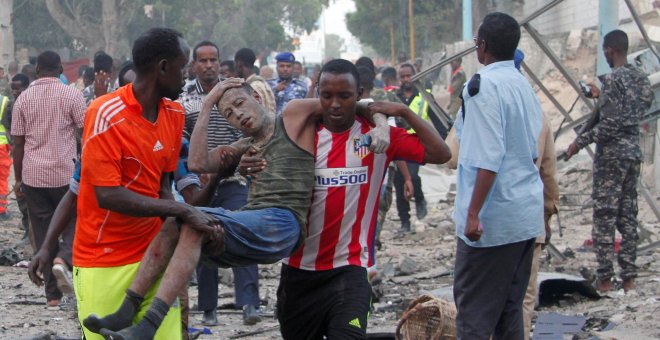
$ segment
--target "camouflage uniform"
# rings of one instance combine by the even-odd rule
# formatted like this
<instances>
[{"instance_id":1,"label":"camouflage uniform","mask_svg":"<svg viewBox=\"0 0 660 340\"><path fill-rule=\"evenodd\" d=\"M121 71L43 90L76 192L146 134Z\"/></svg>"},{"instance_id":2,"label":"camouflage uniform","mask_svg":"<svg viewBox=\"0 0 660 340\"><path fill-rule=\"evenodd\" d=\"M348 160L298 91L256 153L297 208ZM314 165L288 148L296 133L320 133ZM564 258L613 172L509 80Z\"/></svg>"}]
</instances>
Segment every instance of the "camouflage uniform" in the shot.
<instances>
[{"instance_id":1,"label":"camouflage uniform","mask_svg":"<svg viewBox=\"0 0 660 340\"><path fill-rule=\"evenodd\" d=\"M639 178L642 156L639 144L639 123L642 116L649 108L654 98L648 78L639 68L627 64L613 70L604 80L599 102L600 120L593 128L585 132L576 139L577 147L582 148L591 143L596 142L596 153L594 161L592 200L594 200L592 236L598 262L597 276L601 280L608 280L614 276L612 260L615 238L615 228L619 231L622 237L618 258L622 279L634 278L637 274L635 264L638 237L637 232L637 183Z\"/></svg>"},{"instance_id":2,"label":"camouflage uniform","mask_svg":"<svg viewBox=\"0 0 660 340\"><path fill-rule=\"evenodd\" d=\"M306 97L308 89L306 85L303 81L296 79L291 79L288 85L285 89L281 91L277 91L276 86L283 80L281 79L278 78L274 79L268 80L268 84L269 84L272 90L275 97L276 105L276 112L279 116L288 102L294 99L302 99Z\"/></svg>"}]
</instances>

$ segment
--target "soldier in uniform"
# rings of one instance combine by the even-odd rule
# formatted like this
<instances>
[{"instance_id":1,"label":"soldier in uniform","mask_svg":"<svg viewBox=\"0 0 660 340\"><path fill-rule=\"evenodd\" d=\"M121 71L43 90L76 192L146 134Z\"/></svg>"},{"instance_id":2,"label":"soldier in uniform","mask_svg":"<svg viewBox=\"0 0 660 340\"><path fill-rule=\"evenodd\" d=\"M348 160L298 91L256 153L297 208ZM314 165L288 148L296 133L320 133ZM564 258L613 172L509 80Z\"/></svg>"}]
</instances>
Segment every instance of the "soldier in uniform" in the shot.
<instances>
[{"instance_id":1,"label":"soldier in uniform","mask_svg":"<svg viewBox=\"0 0 660 340\"><path fill-rule=\"evenodd\" d=\"M598 279L597 288L603 292L613 289L612 279L614 275L612 259L615 240L615 228L619 231L622 237L618 258L624 290L634 289L634 279L637 274L635 264L638 237L637 232L637 186L642 158L639 142L639 124L642 116L649 108L654 98L647 75L640 69L627 63L628 37L622 30L615 30L604 36L603 50L606 59L613 71L604 78L602 91L590 84L594 98L598 96L600 117L599 121L576 138L567 151L567 159L589 144L595 142L597 146L593 169L593 190L592 195L594 202L592 235L598 263L597 275Z\"/></svg>"},{"instance_id":2,"label":"soldier in uniform","mask_svg":"<svg viewBox=\"0 0 660 340\"><path fill-rule=\"evenodd\" d=\"M295 58L293 54L289 52L282 52L276 56L278 77L270 80L268 82L275 96L276 104L276 112L278 116L283 112L284 108L288 102L294 99L302 99L306 97L308 89L306 84L301 80L293 78L293 63L295 62Z\"/></svg>"}]
</instances>

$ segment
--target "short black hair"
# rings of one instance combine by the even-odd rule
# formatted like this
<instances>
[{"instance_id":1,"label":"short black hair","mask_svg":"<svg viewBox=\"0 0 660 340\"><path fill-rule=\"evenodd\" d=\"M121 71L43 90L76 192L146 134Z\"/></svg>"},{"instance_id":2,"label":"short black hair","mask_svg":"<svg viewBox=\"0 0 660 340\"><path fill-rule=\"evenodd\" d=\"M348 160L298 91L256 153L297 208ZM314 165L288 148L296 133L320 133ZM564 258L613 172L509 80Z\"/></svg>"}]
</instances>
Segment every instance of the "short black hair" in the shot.
<instances>
[{"instance_id":1,"label":"short black hair","mask_svg":"<svg viewBox=\"0 0 660 340\"><path fill-rule=\"evenodd\" d=\"M94 72L98 72L102 71L108 73L108 74L112 72L113 66L113 60L111 56L103 52L102 52L95 54L93 62L94 64Z\"/></svg>"},{"instance_id":2,"label":"short black hair","mask_svg":"<svg viewBox=\"0 0 660 340\"><path fill-rule=\"evenodd\" d=\"M206 40L201 42L196 45L195 46L192 52L192 58L195 62L197 59L197 50L202 47L206 46L210 46L215 48L217 52L219 59L219 55L220 51L218 46L214 43L210 41Z\"/></svg>"},{"instance_id":3,"label":"short black hair","mask_svg":"<svg viewBox=\"0 0 660 340\"><path fill-rule=\"evenodd\" d=\"M356 67L363 66L368 68L371 69L374 74L375 74L376 68L375 70L375 65L372 59L366 56L361 56L363 57L358 58L356 62L355 63Z\"/></svg>"},{"instance_id":4,"label":"short black hair","mask_svg":"<svg viewBox=\"0 0 660 340\"><path fill-rule=\"evenodd\" d=\"M221 68L223 66L227 66L230 72L235 72L235 65L233 60L225 60L220 63Z\"/></svg>"},{"instance_id":5,"label":"short black hair","mask_svg":"<svg viewBox=\"0 0 660 340\"><path fill-rule=\"evenodd\" d=\"M56 71L60 70L61 66L61 60L59 54L53 51L45 51L38 56L37 61L37 65L41 70L50 71Z\"/></svg>"},{"instance_id":6,"label":"short black hair","mask_svg":"<svg viewBox=\"0 0 660 340\"><path fill-rule=\"evenodd\" d=\"M22 73L18 73L10 80L13 82L20 82L21 86L25 88L27 88L28 87L30 82L28 77L24 74Z\"/></svg>"},{"instance_id":7,"label":"short black hair","mask_svg":"<svg viewBox=\"0 0 660 340\"><path fill-rule=\"evenodd\" d=\"M408 63L402 63L399 67L399 69L406 67L410 68L412 71L413 76L417 72L415 67L412 64Z\"/></svg>"},{"instance_id":8,"label":"short black hair","mask_svg":"<svg viewBox=\"0 0 660 340\"><path fill-rule=\"evenodd\" d=\"M302 68L302 63L299 61L294 61L293 64L296 65L300 65Z\"/></svg>"},{"instance_id":9,"label":"short black hair","mask_svg":"<svg viewBox=\"0 0 660 340\"><path fill-rule=\"evenodd\" d=\"M132 50L132 60L134 61L136 73L144 73L148 71L150 67L164 59L171 60L178 57L184 53L180 41L183 37L179 31L167 28L153 28L142 34L134 43Z\"/></svg>"},{"instance_id":10,"label":"short black hair","mask_svg":"<svg viewBox=\"0 0 660 340\"><path fill-rule=\"evenodd\" d=\"M248 48L243 48L239 50L235 54L234 58L235 62L241 62L244 66L248 67L252 67L254 64L256 60L256 56L253 50L252 50Z\"/></svg>"},{"instance_id":11,"label":"short black hair","mask_svg":"<svg viewBox=\"0 0 660 340\"><path fill-rule=\"evenodd\" d=\"M395 79L397 78L397 72L395 68L391 67L387 67L383 69L381 74L381 78L384 79L388 78Z\"/></svg>"},{"instance_id":12,"label":"short black hair","mask_svg":"<svg viewBox=\"0 0 660 340\"><path fill-rule=\"evenodd\" d=\"M605 35L603 45L611 48L619 52L623 53L627 53L629 45L628 37L626 33L621 30L616 29L610 32Z\"/></svg>"},{"instance_id":13,"label":"short black hair","mask_svg":"<svg viewBox=\"0 0 660 340\"><path fill-rule=\"evenodd\" d=\"M128 71L133 70L134 70L134 64L131 60L127 61L122 64L118 73L118 81L120 86L123 86L128 84L124 82L124 76Z\"/></svg>"},{"instance_id":14,"label":"short black hair","mask_svg":"<svg viewBox=\"0 0 660 340\"><path fill-rule=\"evenodd\" d=\"M84 71L90 66L86 65L80 65L78 69L78 76L81 77L84 75Z\"/></svg>"},{"instance_id":15,"label":"short black hair","mask_svg":"<svg viewBox=\"0 0 660 340\"><path fill-rule=\"evenodd\" d=\"M29 74L35 75L36 69L34 65L32 64L25 64L21 69L21 73L25 74L29 79Z\"/></svg>"},{"instance_id":16,"label":"short black hair","mask_svg":"<svg viewBox=\"0 0 660 340\"><path fill-rule=\"evenodd\" d=\"M317 83L318 84L323 73L329 73L337 75L350 73L356 81L356 86L359 90L360 84L360 76L356 66L348 60L342 59L333 59L322 66Z\"/></svg>"},{"instance_id":17,"label":"short black hair","mask_svg":"<svg viewBox=\"0 0 660 340\"><path fill-rule=\"evenodd\" d=\"M83 79L91 82L94 81L95 76L94 73L94 69L91 67L87 67L84 72L83 75Z\"/></svg>"},{"instance_id":18,"label":"short black hair","mask_svg":"<svg viewBox=\"0 0 660 340\"><path fill-rule=\"evenodd\" d=\"M358 74L359 72L360 84L358 84L366 90L369 91L373 90L374 84L374 73L369 67L365 66L357 66Z\"/></svg>"},{"instance_id":19,"label":"short black hair","mask_svg":"<svg viewBox=\"0 0 660 340\"><path fill-rule=\"evenodd\" d=\"M486 49L496 60L512 60L520 39L521 32L519 23L512 16L499 12L496 12L486 15L478 30L478 38L486 42Z\"/></svg>"}]
</instances>

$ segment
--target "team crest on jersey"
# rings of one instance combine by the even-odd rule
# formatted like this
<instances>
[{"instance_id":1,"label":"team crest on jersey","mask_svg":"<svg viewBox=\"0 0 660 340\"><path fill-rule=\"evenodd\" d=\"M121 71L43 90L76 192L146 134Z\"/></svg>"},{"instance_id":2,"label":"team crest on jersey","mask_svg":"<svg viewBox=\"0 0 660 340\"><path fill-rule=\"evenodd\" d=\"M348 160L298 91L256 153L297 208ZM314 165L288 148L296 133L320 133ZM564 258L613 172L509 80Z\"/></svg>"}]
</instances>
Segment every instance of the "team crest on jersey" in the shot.
<instances>
[{"instance_id":1,"label":"team crest on jersey","mask_svg":"<svg viewBox=\"0 0 660 340\"><path fill-rule=\"evenodd\" d=\"M353 144L354 154L361 159L365 158L370 152L369 148L369 144L364 142L363 138L354 138L353 140Z\"/></svg>"}]
</instances>

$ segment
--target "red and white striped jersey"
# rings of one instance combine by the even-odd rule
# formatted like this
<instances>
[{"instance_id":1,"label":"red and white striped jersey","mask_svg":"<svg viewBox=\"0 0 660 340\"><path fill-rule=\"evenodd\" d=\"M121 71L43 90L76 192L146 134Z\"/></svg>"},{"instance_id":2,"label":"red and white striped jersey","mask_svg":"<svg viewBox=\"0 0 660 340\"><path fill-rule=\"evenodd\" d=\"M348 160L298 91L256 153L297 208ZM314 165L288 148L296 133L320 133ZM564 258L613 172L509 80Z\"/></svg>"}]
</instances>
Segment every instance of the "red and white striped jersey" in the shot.
<instances>
[{"instance_id":1,"label":"red and white striped jersey","mask_svg":"<svg viewBox=\"0 0 660 340\"><path fill-rule=\"evenodd\" d=\"M316 137L315 184L312 203L308 218L306 238L302 246L284 262L290 266L305 270L327 270L348 265L367 267L374 263L370 250L373 244L374 230L381 187L387 166L392 159L403 159L421 163L424 157L424 149L418 137L396 127L390 127L390 146L385 154L374 154L361 144L361 137L372 128L367 122L358 117L350 130L339 133L333 133L321 125L317 131Z\"/></svg>"}]
</instances>

